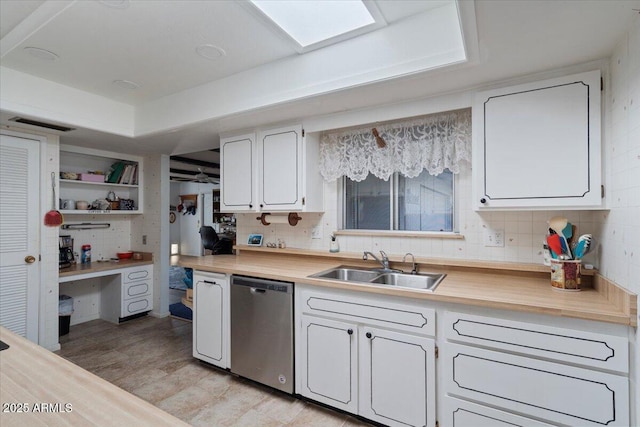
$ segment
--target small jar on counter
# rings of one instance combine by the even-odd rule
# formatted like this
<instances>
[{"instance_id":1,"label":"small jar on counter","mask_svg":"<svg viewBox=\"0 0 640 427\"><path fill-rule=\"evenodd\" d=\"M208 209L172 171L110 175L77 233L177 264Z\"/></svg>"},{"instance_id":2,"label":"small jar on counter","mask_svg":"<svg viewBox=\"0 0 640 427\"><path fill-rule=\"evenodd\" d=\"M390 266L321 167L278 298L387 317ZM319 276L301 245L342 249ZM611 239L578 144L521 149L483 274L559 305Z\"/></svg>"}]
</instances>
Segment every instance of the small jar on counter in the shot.
<instances>
[{"instance_id":1,"label":"small jar on counter","mask_svg":"<svg viewBox=\"0 0 640 427\"><path fill-rule=\"evenodd\" d=\"M86 264L91 262L91 245L87 244L83 245L82 244L81 261L82 264Z\"/></svg>"}]
</instances>

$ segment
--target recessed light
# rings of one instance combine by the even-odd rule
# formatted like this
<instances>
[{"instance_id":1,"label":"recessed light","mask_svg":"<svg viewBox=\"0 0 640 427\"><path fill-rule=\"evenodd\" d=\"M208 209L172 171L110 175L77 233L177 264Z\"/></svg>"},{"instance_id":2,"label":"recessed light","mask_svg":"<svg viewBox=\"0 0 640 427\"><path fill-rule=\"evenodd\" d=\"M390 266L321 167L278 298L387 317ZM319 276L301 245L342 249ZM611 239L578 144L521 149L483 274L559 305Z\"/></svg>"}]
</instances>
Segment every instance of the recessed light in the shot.
<instances>
[{"instance_id":1,"label":"recessed light","mask_svg":"<svg viewBox=\"0 0 640 427\"><path fill-rule=\"evenodd\" d=\"M221 57L226 56L226 52L221 48L211 44L204 44L196 47L196 53L202 57L211 60L215 60Z\"/></svg>"},{"instance_id":2,"label":"recessed light","mask_svg":"<svg viewBox=\"0 0 640 427\"><path fill-rule=\"evenodd\" d=\"M129 0L99 0L100 3L108 7L122 9L128 8L129 6Z\"/></svg>"},{"instance_id":3,"label":"recessed light","mask_svg":"<svg viewBox=\"0 0 640 427\"><path fill-rule=\"evenodd\" d=\"M136 89L140 87L140 85L132 81L126 80L114 80L112 83L117 86L121 87L122 88L131 90Z\"/></svg>"},{"instance_id":4,"label":"recessed light","mask_svg":"<svg viewBox=\"0 0 640 427\"><path fill-rule=\"evenodd\" d=\"M53 61L58 60L59 56L52 52L47 50L35 47L26 47L23 49L33 56L37 58L42 60Z\"/></svg>"}]
</instances>

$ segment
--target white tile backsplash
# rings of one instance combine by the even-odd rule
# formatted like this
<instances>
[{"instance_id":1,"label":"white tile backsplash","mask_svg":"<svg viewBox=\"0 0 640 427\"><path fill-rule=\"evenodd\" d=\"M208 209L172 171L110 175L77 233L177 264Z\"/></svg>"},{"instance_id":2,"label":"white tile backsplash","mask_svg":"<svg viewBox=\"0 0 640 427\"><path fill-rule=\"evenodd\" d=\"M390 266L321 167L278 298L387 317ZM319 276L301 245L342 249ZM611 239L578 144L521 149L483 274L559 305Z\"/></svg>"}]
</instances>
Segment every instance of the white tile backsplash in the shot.
<instances>
[{"instance_id":1,"label":"white tile backsplash","mask_svg":"<svg viewBox=\"0 0 640 427\"><path fill-rule=\"evenodd\" d=\"M585 211L522 211L474 212L471 207L471 172L469 168L457 176L456 188L458 201L458 228L465 239L447 239L435 237L338 236L340 247L342 252L356 252L385 250L388 254L402 255L407 252L423 257L521 262L526 263L542 263L542 253L541 248L548 228L547 219L557 215L563 215L578 227L578 234L591 233L598 237L597 221L594 213ZM244 243L250 233L263 233L266 242L275 242L279 238L284 239L289 247L329 251L330 233L339 228L338 223L339 214L337 201L340 189L338 183L325 183L325 210L324 214L312 213L301 213L302 219L295 228L283 223L263 227L256 219L256 214L242 214L238 216L238 242ZM484 228L503 229L505 234L505 246L500 248L484 247ZM312 230L321 220L323 227L322 239L311 239Z\"/></svg>"}]
</instances>

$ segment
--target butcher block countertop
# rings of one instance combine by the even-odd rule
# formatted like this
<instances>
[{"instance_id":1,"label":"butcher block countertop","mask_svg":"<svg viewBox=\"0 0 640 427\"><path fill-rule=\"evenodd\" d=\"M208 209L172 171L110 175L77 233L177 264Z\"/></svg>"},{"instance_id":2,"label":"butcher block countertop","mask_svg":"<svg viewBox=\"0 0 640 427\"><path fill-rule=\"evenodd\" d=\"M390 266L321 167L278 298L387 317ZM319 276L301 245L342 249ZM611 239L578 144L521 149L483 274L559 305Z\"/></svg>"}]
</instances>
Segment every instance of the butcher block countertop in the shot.
<instances>
[{"instance_id":1,"label":"butcher block countertop","mask_svg":"<svg viewBox=\"0 0 640 427\"><path fill-rule=\"evenodd\" d=\"M417 258L420 272L446 273L447 275L434 292L396 287L312 278L307 276L341 265L377 267L376 261L362 261L362 254L352 253L329 254L310 250L258 248L238 245L236 255L223 255L196 257L190 256L180 256L172 261L181 266L198 270L253 276L346 290L366 292L439 302L453 303L599 321L633 326L637 326L637 296L620 287L593 271L586 271L583 278L592 285L578 292L566 292L553 289L550 283L550 271L548 267L531 264L499 263L476 261L429 259ZM412 266L408 263L400 263L402 257L390 256L391 267L409 271Z\"/></svg>"},{"instance_id":2,"label":"butcher block countertop","mask_svg":"<svg viewBox=\"0 0 640 427\"><path fill-rule=\"evenodd\" d=\"M130 393L17 335L0 326L0 340L11 347L0 352L0 400L2 404L0 423L2 427L19 426L115 426L188 426L188 424Z\"/></svg>"},{"instance_id":3,"label":"butcher block countertop","mask_svg":"<svg viewBox=\"0 0 640 427\"><path fill-rule=\"evenodd\" d=\"M59 270L59 277L63 280L72 280L76 276L105 273L106 274L113 270L117 270L129 267L133 267L141 265L148 265L153 264L153 259L151 253L142 253L143 258L140 260L129 259L114 261L93 261L90 263L84 264L78 263L71 266Z\"/></svg>"}]
</instances>

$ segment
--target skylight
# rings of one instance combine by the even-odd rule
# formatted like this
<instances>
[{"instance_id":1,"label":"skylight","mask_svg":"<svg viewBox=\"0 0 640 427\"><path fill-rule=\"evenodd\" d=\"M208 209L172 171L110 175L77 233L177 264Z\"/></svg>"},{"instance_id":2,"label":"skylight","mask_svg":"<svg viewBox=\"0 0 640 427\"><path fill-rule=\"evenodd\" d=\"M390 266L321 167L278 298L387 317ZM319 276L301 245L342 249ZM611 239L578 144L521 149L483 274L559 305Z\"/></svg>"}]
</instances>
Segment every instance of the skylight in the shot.
<instances>
[{"instance_id":1,"label":"skylight","mask_svg":"<svg viewBox=\"0 0 640 427\"><path fill-rule=\"evenodd\" d=\"M304 51L311 47L319 47L355 36L385 24L376 18L365 4L360 0L343 1L327 0L304 1L258 0L250 0L256 7L300 46Z\"/></svg>"}]
</instances>

